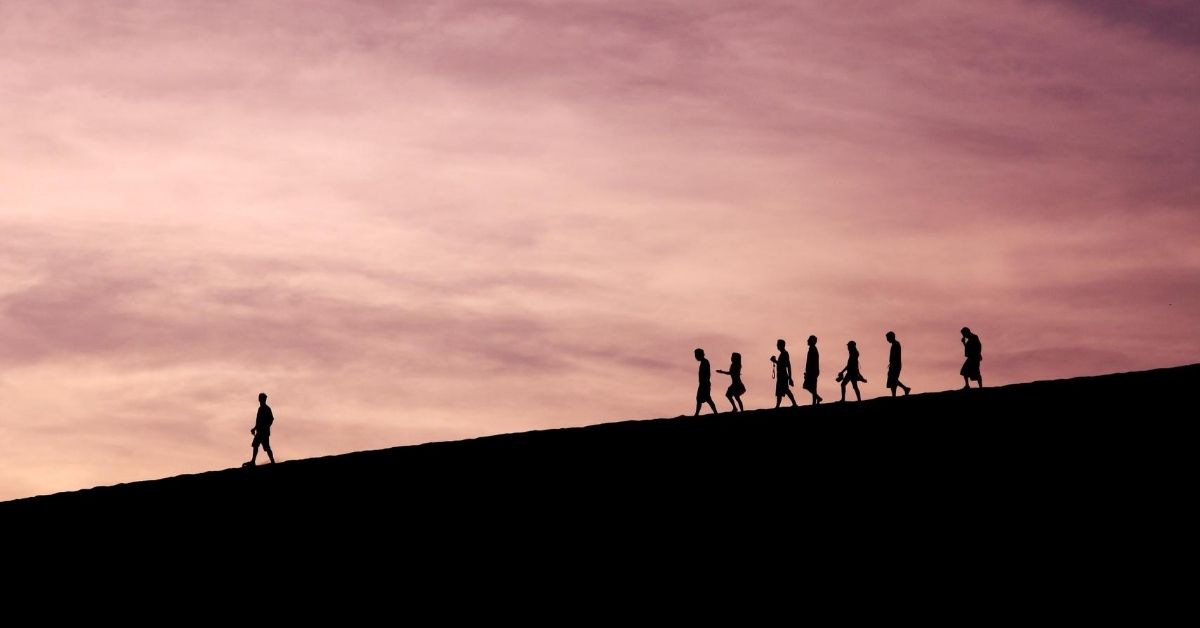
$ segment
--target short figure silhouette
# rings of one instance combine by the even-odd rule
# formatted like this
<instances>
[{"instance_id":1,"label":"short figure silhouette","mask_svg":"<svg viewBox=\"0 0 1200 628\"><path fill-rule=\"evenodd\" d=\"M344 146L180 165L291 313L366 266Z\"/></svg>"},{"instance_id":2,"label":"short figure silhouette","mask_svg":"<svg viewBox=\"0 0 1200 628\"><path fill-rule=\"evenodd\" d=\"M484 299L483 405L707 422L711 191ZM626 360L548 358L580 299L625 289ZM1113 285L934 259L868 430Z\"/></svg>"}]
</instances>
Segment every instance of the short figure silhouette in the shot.
<instances>
[{"instance_id":1,"label":"short figure silhouette","mask_svg":"<svg viewBox=\"0 0 1200 628\"><path fill-rule=\"evenodd\" d=\"M732 381L726 392L726 396L733 407L733 412L744 411L744 406L740 396L746 392L746 388L741 378L742 363L741 354L736 352L731 354L731 363L728 371L721 370L717 370L717 373L725 374L731 376Z\"/></svg>"},{"instance_id":2,"label":"short figure silhouette","mask_svg":"<svg viewBox=\"0 0 1200 628\"><path fill-rule=\"evenodd\" d=\"M861 374L859 363L859 352L856 346L856 342L852 340L847 343L848 355L848 359L845 367L838 373L837 380L841 386L841 401L845 401L847 383L852 385L855 394L856 400L861 401L861 394L858 386L858 382L868 382Z\"/></svg>"},{"instance_id":3,"label":"short figure silhouette","mask_svg":"<svg viewBox=\"0 0 1200 628\"><path fill-rule=\"evenodd\" d=\"M786 343L782 338L777 341L777 348L780 353L778 357L772 356L771 360L775 365L775 370L776 388L775 392L777 399L776 408L779 407L784 396L788 397L793 407L797 405L790 387L794 385L789 354L785 349Z\"/></svg>"},{"instance_id":4,"label":"short figure silhouette","mask_svg":"<svg viewBox=\"0 0 1200 628\"><path fill-rule=\"evenodd\" d=\"M276 463L270 444L270 434L273 421L273 414L271 409L266 403L267 397L266 393L260 393L258 398L260 404L255 425L250 431L254 436L252 443L252 459L242 465L246 467L255 466L260 444L267 454L272 464Z\"/></svg>"},{"instance_id":5,"label":"short figure silhouette","mask_svg":"<svg viewBox=\"0 0 1200 628\"><path fill-rule=\"evenodd\" d=\"M820 373L819 364L819 354L816 346L817 338L815 335L810 335L807 340L808 347L802 388L810 392L812 396L813 406L823 402L823 398L817 394L817 381Z\"/></svg>"},{"instance_id":6,"label":"short figure silhouette","mask_svg":"<svg viewBox=\"0 0 1200 628\"><path fill-rule=\"evenodd\" d=\"M698 372L699 384L696 395L696 407L694 416L698 416L703 403L707 403L712 409L714 414L718 413L716 406L711 397L711 377L709 361L705 358L703 349L697 348L694 352L696 360L700 363Z\"/></svg>"},{"instance_id":7,"label":"short figure silhouette","mask_svg":"<svg viewBox=\"0 0 1200 628\"><path fill-rule=\"evenodd\" d=\"M964 380L964 390L969 388L970 379L977 381L979 389L983 387L980 365L982 358L982 351L980 338L967 327L962 327L961 332L962 336L961 341L964 346L965 360L960 372Z\"/></svg>"},{"instance_id":8,"label":"short figure silhouette","mask_svg":"<svg viewBox=\"0 0 1200 628\"><path fill-rule=\"evenodd\" d=\"M904 395L908 395L911 391L910 387L904 385L899 379L902 366L901 353L901 345L896 339L894 332L888 331L885 336L886 340L891 344L890 348L886 387L890 389L893 397L896 395L896 389L899 388L903 389Z\"/></svg>"}]
</instances>

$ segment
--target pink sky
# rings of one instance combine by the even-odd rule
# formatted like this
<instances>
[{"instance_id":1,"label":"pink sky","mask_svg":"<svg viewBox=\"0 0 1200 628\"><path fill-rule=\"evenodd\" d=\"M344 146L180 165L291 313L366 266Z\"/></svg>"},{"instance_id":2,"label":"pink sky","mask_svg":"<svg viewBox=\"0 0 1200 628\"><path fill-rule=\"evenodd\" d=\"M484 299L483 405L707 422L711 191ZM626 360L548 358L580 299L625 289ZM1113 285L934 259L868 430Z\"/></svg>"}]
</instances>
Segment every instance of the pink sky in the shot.
<instances>
[{"instance_id":1,"label":"pink sky","mask_svg":"<svg viewBox=\"0 0 1200 628\"><path fill-rule=\"evenodd\" d=\"M723 369L732 350L745 355L748 408L774 405L769 361L776 337L788 338L798 359L810 332L821 337L825 397L833 397L847 339L858 340L870 398L884 393L888 328L905 343L904 381L920 392L958 387L963 324L981 334L988 385L1200 362L1200 8L1190 1L766 2L712 1L226 2L4 0L0 10L0 499L233 466L247 457L258 392L267 391L277 419L273 445L282 459L619 419L691 414L698 345Z\"/></svg>"}]
</instances>

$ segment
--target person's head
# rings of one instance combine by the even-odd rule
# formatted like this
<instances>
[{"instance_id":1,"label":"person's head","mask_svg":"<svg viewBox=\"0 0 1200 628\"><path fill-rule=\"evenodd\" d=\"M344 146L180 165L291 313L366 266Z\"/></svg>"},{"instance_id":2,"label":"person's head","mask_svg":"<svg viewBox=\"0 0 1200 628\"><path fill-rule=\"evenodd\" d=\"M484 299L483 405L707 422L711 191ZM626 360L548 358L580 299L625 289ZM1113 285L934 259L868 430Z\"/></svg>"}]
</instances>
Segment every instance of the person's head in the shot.
<instances>
[{"instance_id":1,"label":"person's head","mask_svg":"<svg viewBox=\"0 0 1200 628\"><path fill-rule=\"evenodd\" d=\"M267 394L265 393L261 393L258 395L258 399L260 403L261 404L265 404L267 399Z\"/></svg>"},{"instance_id":2,"label":"person's head","mask_svg":"<svg viewBox=\"0 0 1200 628\"><path fill-rule=\"evenodd\" d=\"M734 352L731 356L731 362L734 364L740 364L742 359L741 353Z\"/></svg>"},{"instance_id":3,"label":"person's head","mask_svg":"<svg viewBox=\"0 0 1200 628\"><path fill-rule=\"evenodd\" d=\"M885 335L886 340L890 343L895 342L896 338L894 332L892 331L888 331Z\"/></svg>"},{"instance_id":4,"label":"person's head","mask_svg":"<svg viewBox=\"0 0 1200 628\"><path fill-rule=\"evenodd\" d=\"M785 348L786 344L785 340L781 339L777 339L777 346L778 350L783 351Z\"/></svg>"},{"instance_id":5,"label":"person's head","mask_svg":"<svg viewBox=\"0 0 1200 628\"><path fill-rule=\"evenodd\" d=\"M817 337L814 335L810 335L807 340L808 347L809 346L814 346L817 342Z\"/></svg>"},{"instance_id":6,"label":"person's head","mask_svg":"<svg viewBox=\"0 0 1200 628\"><path fill-rule=\"evenodd\" d=\"M853 353L857 353L857 349L855 341L852 340L847 343L848 351L853 354Z\"/></svg>"},{"instance_id":7,"label":"person's head","mask_svg":"<svg viewBox=\"0 0 1200 628\"><path fill-rule=\"evenodd\" d=\"M967 327L964 327L961 329L961 333L964 338L970 337L972 334L971 330Z\"/></svg>"},{"instance_id":8,"label":"person's head","mask_svg":"<svg viewBox=\"0 0 1200 628\"><path fill-rule=\"evenodd\" d=\"M696 348L694 352L695 359L699 361L704 359L704 350L700 348Z\"/></svg>"}]
</instances>

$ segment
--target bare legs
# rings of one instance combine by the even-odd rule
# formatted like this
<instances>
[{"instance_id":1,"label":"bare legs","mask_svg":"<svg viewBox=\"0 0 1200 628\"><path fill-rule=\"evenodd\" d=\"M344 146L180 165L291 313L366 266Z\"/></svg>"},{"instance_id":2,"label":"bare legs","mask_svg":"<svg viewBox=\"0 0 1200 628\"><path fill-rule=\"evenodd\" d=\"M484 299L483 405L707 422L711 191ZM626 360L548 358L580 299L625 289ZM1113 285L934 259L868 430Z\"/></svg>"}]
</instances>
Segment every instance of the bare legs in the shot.
<instances>
[{"instance_id":1,"label":"bare legs","mask_svg":"<svg viewBox=\"0 0 1200 628\"><path fill-rule=\"evenodd\" d=\"M904 390L904 395L907 396L910 392L912 388L905 386L902 382L896 381L897 385L892 387L891 388L891 396L895 398L897 388L900 388Z\"/></svg>"},{"instance_id":2,"label":"bare legs","mask_svg":"<svg viewBox=\"0 0 1200 628\"><path fill-rule=\"evenodd\" d=\"M712 410L713 415L719 413L714 403L711 398L704 402L697 401L694 416L699 416L703 403L707 403Z\"/></svg>"},{"instance_id":3,"label":"bare legs","mask_svg":"<svg viewBox=\"0 0 1200 628\"><path fill-rule=\"evenodd\" d=\"M790 390L786 393L786 397L790 400L793 407L798 406L795 399L793 394ZM782 400L784 396L777 396L777 401L776 408L779 408Z\"/></svg>"},{"instance_id":4,"label":"bare legs","mask_svg":"<svg viewBox=\"0 0 1200 628\"><path fill-rule=\"evenodd\" d=\"M267 454L272 464L274 464L275 460L273 456L273 452L269 444L270 443L263 443L263 449ZM255 464L259 449L259 445L252 445L252 457L249 463L251 467Z\"/></svg>"},{"instance_id":5,"label":"bare legs","mask_svg":"<svg viewBox=\"0 0 1200 628\"><path fill-rule=\"evenodd\" d=\"M857 401L861 401L861 394L856 380L852 380L849 378L845 378L841 383L841 401L845 402L846 391L846 387L848 383L852 385L855 395Z\"/></svg>"},{"instance_id":6,"label":"bare legs","mask_svg":"<svg viewBox=\"0 0 1200 628\"><path fill-rule=\"evenodd\" d=\"M742 403L740 396L728 395L727 394L727 398L730 402L732 407L732 412L738 412L740 411L744 412L744 406Z\"/></svg>"}]
</instances>

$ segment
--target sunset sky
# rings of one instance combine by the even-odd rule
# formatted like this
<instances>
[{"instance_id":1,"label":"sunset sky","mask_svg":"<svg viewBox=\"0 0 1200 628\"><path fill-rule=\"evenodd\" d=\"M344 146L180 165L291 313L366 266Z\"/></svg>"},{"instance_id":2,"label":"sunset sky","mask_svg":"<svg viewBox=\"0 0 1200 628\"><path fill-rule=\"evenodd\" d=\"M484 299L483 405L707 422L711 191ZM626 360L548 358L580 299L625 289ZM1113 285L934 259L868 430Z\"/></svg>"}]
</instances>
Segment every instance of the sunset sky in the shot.
<instances>
[{"instance_id":1,"label":"sunset sky","mask_svg":"<svg viewBox=\"0 0 1200 628\"><path fill-rule=\"evenodd\" d=\"M247 458L259 391L267 392L277 420L272 442L281 460L480 435L692 413L698 346L722 369L734 350L744 354L747 409L774 405L770 361L776 338L787 338L799 363L808 334L820 336L824 395L833 399L847 339L858 341L868 398L884 394L888 329L905 345L904 381L919 393L960 387L960 326L981 335L986 385L1194 363L1200 354L1200 4L1190 0L764 1L738 0L118 1L0 0L0 499L236 466ZM726 376L713 375L718 407L724 412Z\"/></svg>"}]
</instances>

